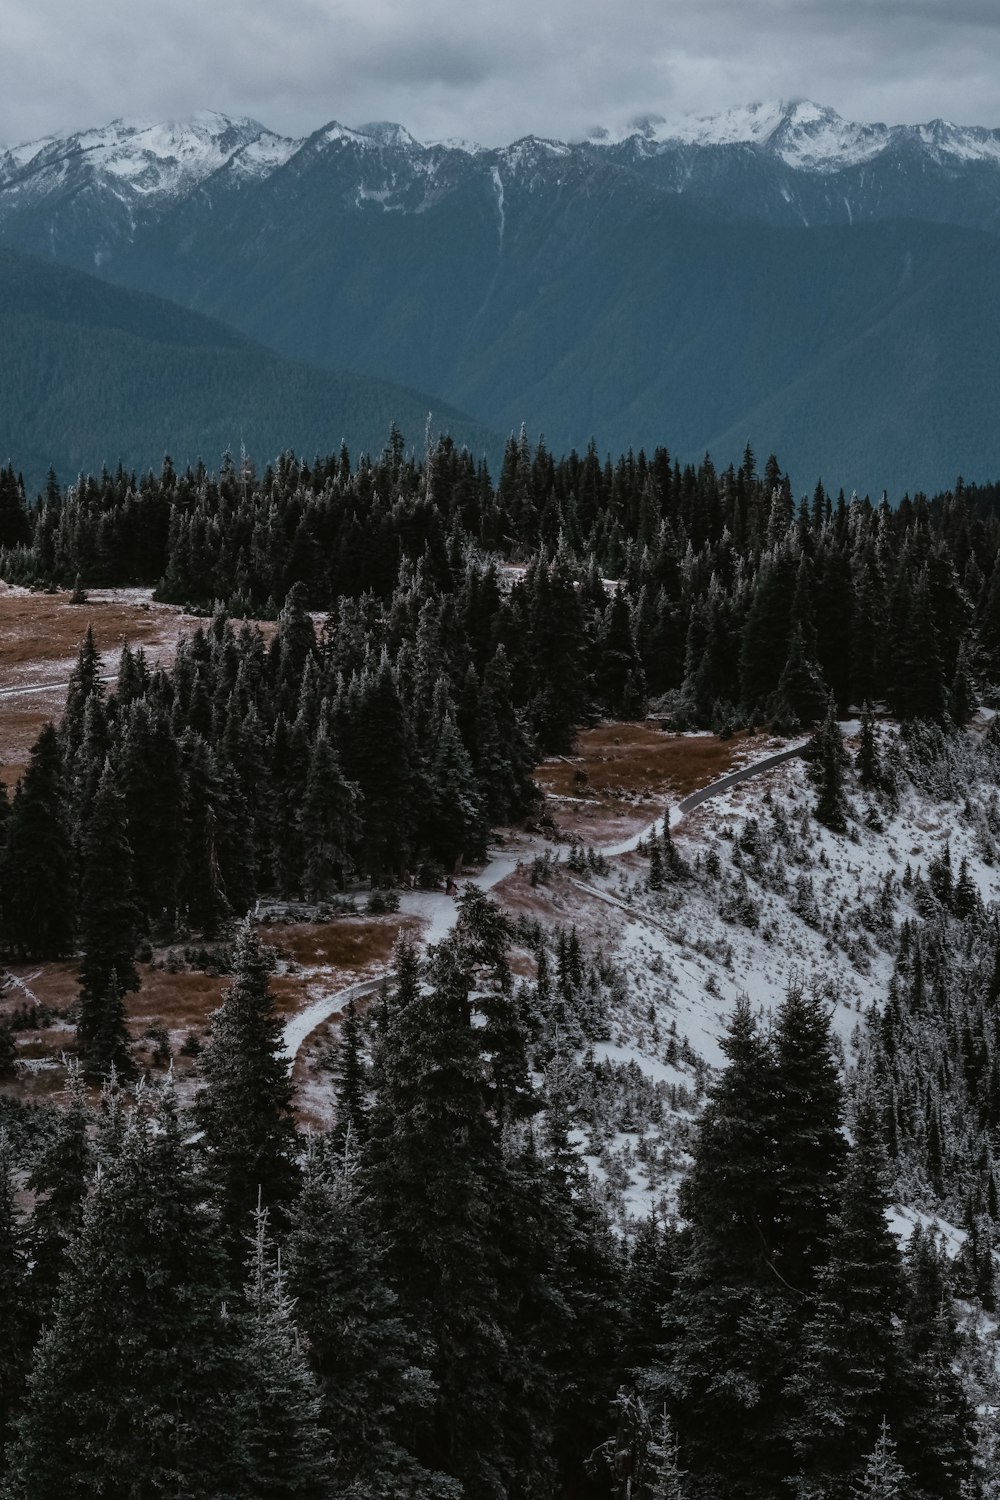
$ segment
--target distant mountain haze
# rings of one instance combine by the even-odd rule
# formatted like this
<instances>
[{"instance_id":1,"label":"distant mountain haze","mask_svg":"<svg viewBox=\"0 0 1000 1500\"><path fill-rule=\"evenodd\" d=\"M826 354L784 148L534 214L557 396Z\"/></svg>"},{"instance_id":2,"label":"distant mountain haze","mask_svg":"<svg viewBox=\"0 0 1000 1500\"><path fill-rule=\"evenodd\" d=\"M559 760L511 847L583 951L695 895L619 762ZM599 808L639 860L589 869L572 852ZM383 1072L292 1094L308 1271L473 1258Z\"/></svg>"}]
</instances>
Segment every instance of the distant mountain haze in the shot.
<instances>
[{"instance_id":1,"label":"distant mountain haze","mask_svg":"<svg viewBox=\"0 0 1000 1500\"><path fill-rule=\"evenodd\" d=\"M64 483L105 466L158 470L168 452L179 466L201 459L213 470L226 450L238 456L242 445L260 466L290 448L307 458L336 451L345 440L353 456L382 451L395 421L411 447L422 453L428 416L433 435L448 431L458 443L495 463L501 445L497 436L439 400L366 375L317 368L279 356L223 324L159 298L111 285L76 271L0 249L0 462L12 461L31 488L41 487L50 464Z\"/></svg>"},{"instance_id":2,"label":"distant mountain haze","mask_svg":"<svg viewBox=\"0 0 1000 1500\"><path fill-rule=\"evenodd\" d=\"M411 386L503 435L525 422L557 451L596 438L602 451L666 443L683 459L738 460L748 438L760 454L775 450L800 492L816 482L891 494L1000 473L1000 395L994 355L1000 330L1000 132L936 121L918 127L857 124L801 100L669 123L648 117L619 135L599 131L570 144L529 137L497 150L462 142L420 143L398 124L327 125L303 141L283 139L256 122L207 113L183 123L111 126L0 152L0 237L10 246L176 302L226 323L287 357Z\"/></svg>"}]
</instances>

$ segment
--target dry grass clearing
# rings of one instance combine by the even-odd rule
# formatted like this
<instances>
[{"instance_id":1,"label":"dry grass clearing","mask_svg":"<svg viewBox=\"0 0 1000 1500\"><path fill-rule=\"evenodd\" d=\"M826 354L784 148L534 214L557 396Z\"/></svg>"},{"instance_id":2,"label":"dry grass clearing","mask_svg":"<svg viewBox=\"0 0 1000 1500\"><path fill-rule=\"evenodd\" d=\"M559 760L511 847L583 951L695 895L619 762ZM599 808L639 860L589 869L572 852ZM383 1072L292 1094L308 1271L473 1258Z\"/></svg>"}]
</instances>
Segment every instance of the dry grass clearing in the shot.
<instances>
[{"instance_id":1,"label":"dry grass clearing","mask_svg":"<svg viewBox=\"0 0 1000 1500\"><path fill-rule=\"evenodd\" d=\"M279 971L270 982L279 1010L291 1018L323 995L377 974L390 964L395 943L403 931L416 935L421 923L414 917L391 915L384 917L341 918L325 924L277 924L260 926L261 939L278 953ZM178 1050L189 1032L203 1034L230 978L184 966L175 971L162 965L168 950L161 950L156 963L138 965L141 989L126 997L129 1029L140 1069L150 1065L155 1044L146 1034L153 1029L168 1033L175 1069L183 1074L193 1062ZM55 1066L63 1053L74 1051L75 1030L58 1017L49 1026L18 1032L18 1056L27 1062L50 1065L21 1070L5 1090L27 1100L57 1096L64 1087L64 1072ZM54 963L13 966L5 971L19 982L7 986L0 1000L0 1020L22 1005L41 1004L63 1013L76 1004L79 992L79 960L66 960ZM306 1081L302 1061L309 1047L303 1047L295 1075L297 1083ZM318 1031L341 1019L338 1013Z\"/></svg>"},{"instance_id":2,"label":"dry grass clearing","mask_svg":"<svg viewBox=\"0 0 1000 1500\"><path fill-rule=\"evenodd\" d=\"M84 605L71 605L69 592L32 592L0 586L0 690L26 683L53 680L63 665L72 664L88 626L92 627L97 647L111 669L125 642L149 648L172 645L181 629L194 623L179 607L151 602L144 591L96 591Z\"/></svg>"},{"instance_id":3,"label":"dry grass clearing","mask_svg":"<svg viewBox=\"0 0 1000 1500\"><path fill-rule=\"evenodd\" d=\"M276 949L279 955L306 969L327 969L346 975L346 982L374 967L378 968L389 964L397 938L403 931L417 931L420 923L414 918L392 916L387 918L348 917L321 924L282 924L264 925L259 929L262 941Z\"/></svg>"},{"instance_id":4,"label":"dry grass clearing","mask_svg":"<svg viewBox=\"0 0 1000 1500\"><path fill-rule=\"evenodd\" d=\"M669 734L649 724L608 722L578 733L575 756L547 759L536 769L535 777L547 797L548 809L562 832L593 842L606 842L641 827L664 803L707 785L734 768L750 748L760 743L743 731L724 741L711 734Z\"/></svg>"},{"instance_id":5,"label":"dry grass clearing","mask_svg":"<svg viewBox=\"0 0 1000 1500\"><path fill-rule=\"evenodd\" d=\"M90 626L107 671L115 672L123 645L144 648L150 661L171 662L179 638L206 622L175 606L152 601L150 589L92 590L85 605L71 605L69 592L32 592L0 583L0 778L13 785L43 724L60 716L65 702L65 686L86 630ZM11 693L12 689L45 684L50 685L45 692ZM273 622L260 625L267 636L275 631Z\"/></svg>"}]
</instances>

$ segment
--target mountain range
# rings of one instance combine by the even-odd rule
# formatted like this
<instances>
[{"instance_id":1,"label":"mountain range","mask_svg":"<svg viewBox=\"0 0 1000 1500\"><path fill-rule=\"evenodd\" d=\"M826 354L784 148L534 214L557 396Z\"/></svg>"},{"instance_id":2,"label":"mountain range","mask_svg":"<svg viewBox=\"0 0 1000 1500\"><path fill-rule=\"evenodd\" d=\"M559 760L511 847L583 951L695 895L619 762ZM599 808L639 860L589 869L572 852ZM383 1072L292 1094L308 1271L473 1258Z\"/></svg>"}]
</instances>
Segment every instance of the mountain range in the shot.
<instances>
[{"instance_id":1,"label":"mountain range","mask_svg":"<svg viewBox=\"0 0 1000 1500\"><path fill-rule=\"evenodd\" d=\"M603 450L667 442L681 458L738 459L748 438L759 452L776 451L800 490L816 481L874 492L992 477L1000 468L1000 397L993 365L1000 325L1000 131L936 121L912 127L854 123L812 103L761 104L673 123L650 117L570 143L528 137L488 149L462 140L422 144L397 124L329 125L293 141L251 120L206 113L182 123L110 126L0 151L0 240L19 251L196 309L293 361L402 384L502 435L525 423L557 449L584 445L593 433Z\"/></svg>"}]
</instances>

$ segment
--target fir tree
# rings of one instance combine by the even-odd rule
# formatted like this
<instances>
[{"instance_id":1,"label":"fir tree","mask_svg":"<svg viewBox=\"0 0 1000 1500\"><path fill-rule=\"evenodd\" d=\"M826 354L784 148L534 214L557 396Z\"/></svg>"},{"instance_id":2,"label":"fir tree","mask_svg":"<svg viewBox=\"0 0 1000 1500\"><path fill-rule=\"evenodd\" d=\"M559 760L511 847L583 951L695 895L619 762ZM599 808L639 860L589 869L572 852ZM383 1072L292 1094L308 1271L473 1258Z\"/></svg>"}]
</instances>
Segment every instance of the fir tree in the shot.
<instances>
[{"instance_id":1,"label":"fir tree","mask_svg":"<svg viewBox=\"0 0 1000 1500\"><path fill-rule=\"evenodd\" d=\"M909 1493L907 1476L897 1461L895 1444L892 1439L887 1422L883 1419L881 1430L878 1440L868 1459L861 1477L850 1489L852 1500L904 1500Z\"/></svg>"},{"instance_id":2,"label":"fir tree","mask_svg":"<svg viewBox=\"0 0 1000 1500\"><path fill-rule=\"evenodd\" d=\"M81 1228L84 1204L92 1166L92 1155L88 1135L90 1119L81 1071L77 1062L71 1059L67 1065L66 1104L58 1113L53 1131L36 1157L28 1178L28 1186L36 1198L30 1226L32 1298L39 1321L46 1321L67 1261L67 1255Z\"/></svg>"},{"instance_id":3,"label":"fir tree","mask_svg":"<svg viewBox=\"0 0 1000 1500\"><path fill-rule=\"evenodd\" d=\"M139 989L139 977L135 965L138 916L132 881L132 852L128 841L123 800L109 762L102 775L84 845L80 922L83 951L79 1016L77 1030L79 1051L88 1072L101 1075L113 1064L126 1077L132 1069L123 1001L124 994Z\"/></svg>"},{"instance_id":4,"label":"fir tree","mask_svg":"<svg viewBox=\"0 0 1000 1500\"><path fill-rule=\"evenodd\" d=\"M498 1125L487 1109L481 1030L472 1024L471 975L454 939L437 947L426 988L419 986L410 954L402 949L398 986L380 1030L375 1062L369 1179L378 1209L377 1228L386 1239L388 1269L403 1309L426 1333L433 1351L431 1370L439 1391L432 1411L420 1425L415 1452L427 1468L452 1474L473 1494L502 1494L524 1467L537 1465L540 1456L532 1450L531 1349L518 1346L511 1323L514 1307L506 1296L506 1258L500 1249L511 1229L512 1198L507 1191Z\"/></svg>"},{"instance_id":5,"label":"fir tree","mask_svg":"<svg viewBox=\"0 0 1000 1500\"><path fill-rule=\"evenodd\" d=\"M843 769L846 756L841 732L835 716L835 707L831 697L824 723L812 738L806 753L812 764L812 774L817 786L816 819L834 832L844 833L847 827L847 807L843 785Z\"/></svg>"},{"instance_id":6,"label":"fir tree","mask_svg":"<svg viewBox=\"0 0 1000 1500\"><path fill-rule=\"evenodd\" d=\"M692 1169L683 1183L681 1208L690 1225L689 1243L672 1309L675 1327L668 1349L664 1383L676 1398L676 1420L683 1451L706 1491L771 1500L788 1472L781 1378L783 1359L782 1316L788 1292L772 1268L779 1246L771 1112L776 1080L773 1051L761 1034L745 1001L739 1002L722 1045L729 1064L711 1090L694 1145Z\"/></svg>"},{"instance_id":7,"label":"fir tree","mask_svg":"<svg viewBox=\"0 0 1000 1500\"><path fill-rule=\"evenodd\" d=\"M59 958L72 949L76 922L76 897L72 854L65 804L66 797L60 749L55 729L50 723L42 730L33 748L23 776L18 784L10 814L8 838L2 866L2 907L6 944L22 955L34 959Z\"/></svg>"},{"instance_id":8,"label":"fir tree","mask_svg":"<svg viewBox=\"0 0 1000 1500\"><path fill-rule=\"evenodd\" d=\"M825 1253L831 1217L836 1210L847 1153L842 1130L843 1101L838 1068L833 1054L830 1015L821 999L792 985L777 1015L774 1034L775 1086L772 1127L775 1144L776 1268L799 1299L812 1294Z\"/></svg>"},{"instance_id":9,"label":"fir tree","mask_svg":"<svg viewBox=\"0 0 1000 1500\"><path fill-rule=\"evenodd\" d=\"M380 1500L450 1500L459 1493L456 1483L424 1469L414 1455L411 1444L423 1414L433 1406L434 1390L425 1366L426 1355L418 1330L407 1320L387 1279L386 1242L375 1230L371 1204L361 1178L355 1143L348 1136L337 1149L314 1141L307 1152L301 1192L295 1204L289 1243L287 1286L296 1299L297 1320L307 1338L309 1355L318 1382L322 1421L329 1430L337 1489Z\"/></svg>"},{"instance_id":10,"label":"fir tree","mask_svg":"<svg viewBox=\"0 0 1000 1500\"><path fill-rule=\"evenodd\" d=\"M203 1082L196 1101L196 1117L201 1127L209 1177L215 1189L227 1245L234 1256L242 1259L241 1230L259 1197L283 1225L297 1180L290 1066L283 1049L281 1021L267 980L273 963L247 918L240 926L235 943L233 981L224 992L221 1005L211 1018L209 1037L199 1064Z\"/></svg>"},{"instance_id":11,"label":"fir tree","mask_svg":"<svg viewBox=\"0 0 1000 1500\"><path fill-rule=\"evenodd\" d=\"M877 1438L883 1415L891 1410L901 1367L899 1324L903 1301L901 1257L885 1218L889 1205L885 1154L881 1141L881 1123L875 1099L864 1094L857 1103L854 1124L855 1141L848 1161L839 1210L831 1225L829 1259L820 1275L815 1308L804 1331L800 1369L789 1380L789 1392L800 1410L791 1431L802 1474L836 1495L842 1494L854 1469Z\"/></svg>"},{"instance_id":12,"label":"fir tree","mask_svg":"<svg viewBox=\"0 0 1000 1500\"><path fill-rule=\"evenodd\" d=\"M344 778L336 755L325 732L322 728L315 741L310 759L301 814L305 887L313 900L323 900L334 886L343 889L345 874L360 835L362 822L358 814L359 791L357 787Z\"/></svg>"},{"instance_id":13,"label":"fir tree","mask_svg":"<svg viewBox=\"0 0 1000 1500\"><path fill-rule=\"evenodd\" d=\"M234 1340L224 1312L224 1292L213 1224L188 1161L172 1099L162 1093L155 1103L155 1125L140 1107L131 1113L118 1156L96 1178L86 1204L80 1236L71 1249L51 1327L43 1334L30 1379L26 1405L12 1449L7 1493L15 1500L50 1500L51 1496L140 1495L212 1500L245 1492L237 1419L230 1393L238 1387Z\"/></svg>"},{"instance_id":14,"label":"fir tree","mask_svg":"<svg viewBox=\"0 0 1000 1500\"><path fill-rule=\"evenodd\" d=\"M26 1236L15 1205L16 1184L14 1154L7 1131L0 1128L0 1327L4 1331L0 1343L0 1476L4 1466L4 1449L11 1436L13 1421L22 1399L29 1361L33 1330Z\"/></svg>"},{"instance_id":15,"label":"fir tree","mask_svg":"<svg viewBox=\"0 0 1000 1500\"><path fill-rule=\"evenodd\" d=\"M666 1407L664 1405L655 1439L649 1446L653 1469L653 1477L649 1492L650 1500L685 1500L686 1491L684 1486L685 1472L680 1466L678 1446Z\"/></svg>"},{"instance_id":16,"label":"fir tree","mask_svg":"<svg viewBox=\"0 0 1000 1500\"><path fill-rule=\"evenodd\" d=\"M280 1254L273 1251L267 1229L267 1210L260 1207L254 1212L245 1296L247 1305L242 1355L245 1372L239 1402L241 1419L244 1424L248 1476L243 1494L269 1500L325 1500L331 1493L331 1460L329 1454L329 1436L320 1425L320 1399L304 1354L294 1320L294 1303L287 1292Z\"/></svg>"}]
</instances>

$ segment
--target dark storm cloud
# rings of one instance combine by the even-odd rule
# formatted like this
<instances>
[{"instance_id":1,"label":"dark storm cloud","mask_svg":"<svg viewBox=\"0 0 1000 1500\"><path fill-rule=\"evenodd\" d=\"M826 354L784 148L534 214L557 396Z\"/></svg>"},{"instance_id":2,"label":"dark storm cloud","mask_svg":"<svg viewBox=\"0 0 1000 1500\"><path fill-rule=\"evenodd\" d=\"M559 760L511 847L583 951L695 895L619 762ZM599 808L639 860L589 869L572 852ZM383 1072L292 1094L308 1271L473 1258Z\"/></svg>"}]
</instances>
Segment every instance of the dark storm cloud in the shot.
<instances>
[{"instance_id":1,"label":"dark storm cloud","mask_svg":"<svg viewBox=\"0 0 1000 1500\"><path fill-rule=\"evenodd\" d=\"M332 118L351 124L374 118L396 118L422 137L462 134L493 143L533 132L569 136L600 122L618 125L640 113L708 112L762 98L810 97L856 118L911 122L936 116L1000 126L1000 9L995 0L574 0L282 0L52 0L0 0L5 85L0 98L0 139L8 143L106 121L114 116L179 117L204 107L253 116L286 133L303 134Z\"/></svg>"}]
</instances>

